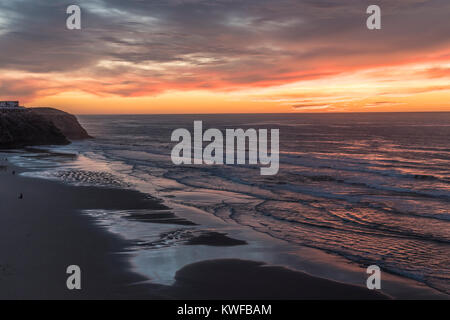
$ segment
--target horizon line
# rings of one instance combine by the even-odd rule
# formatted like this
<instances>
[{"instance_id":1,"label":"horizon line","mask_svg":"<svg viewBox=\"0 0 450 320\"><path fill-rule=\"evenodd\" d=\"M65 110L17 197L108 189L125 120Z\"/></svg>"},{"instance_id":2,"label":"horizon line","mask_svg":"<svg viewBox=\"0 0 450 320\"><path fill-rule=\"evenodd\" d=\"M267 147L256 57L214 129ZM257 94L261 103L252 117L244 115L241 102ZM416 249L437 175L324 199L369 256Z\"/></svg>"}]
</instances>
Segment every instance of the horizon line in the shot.
<instances>
[{"instance_id":1,"label":"horizon line","mask_svg":"<svg viewBox=\"0 0 450 320\"><path fill-rule=\"evenodd\" d=\"M269 112L233 113L97 113L92 113L73 114L79 116L106 116L104 115L113 116L140 115L163 115L167 116L172 115L305 115L303 114L312 115L342 114L395 114L418 113L450 113L450 109L449 111L367 111L363 112L361 111L357 112L353 111L327 112L283 112L279 113Z\"/></svg>"}]
</instances>

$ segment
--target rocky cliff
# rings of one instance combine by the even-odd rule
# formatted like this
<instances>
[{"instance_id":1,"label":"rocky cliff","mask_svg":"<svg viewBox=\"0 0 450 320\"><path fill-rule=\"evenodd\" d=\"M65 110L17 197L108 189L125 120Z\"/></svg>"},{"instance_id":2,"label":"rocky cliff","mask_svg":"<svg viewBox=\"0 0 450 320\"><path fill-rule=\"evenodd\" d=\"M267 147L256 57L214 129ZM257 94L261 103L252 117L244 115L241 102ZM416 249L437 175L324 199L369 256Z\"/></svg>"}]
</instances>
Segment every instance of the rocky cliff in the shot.
<instances>
[{"instance_id":1,"label":"rocky cliff","mask_svg":"<svg viewBox=\"0 0 450 320\"><path fill-rule=\"evenodd\" d=\"M57 109L49 108L29 108L34 113L42 116L53 123L69 140L78 140L87 139L91 138L83 127L79 123L75 116Z\"/></svg>"},{"instance_id":2,"label":"rocky cliff","mask_svg":"<svg viewBox=\"0 0 450 320\"><path fill-rule=\"evenodd\" d=\"M70 143L69 139L79 139L90 138L74 116L55 109L45 108L37 108L35 109L29 109L9 111L5 110L0 110L0 148L18 148L26 146L47 145L62 145Z\"/></svg>"}]
</instances>

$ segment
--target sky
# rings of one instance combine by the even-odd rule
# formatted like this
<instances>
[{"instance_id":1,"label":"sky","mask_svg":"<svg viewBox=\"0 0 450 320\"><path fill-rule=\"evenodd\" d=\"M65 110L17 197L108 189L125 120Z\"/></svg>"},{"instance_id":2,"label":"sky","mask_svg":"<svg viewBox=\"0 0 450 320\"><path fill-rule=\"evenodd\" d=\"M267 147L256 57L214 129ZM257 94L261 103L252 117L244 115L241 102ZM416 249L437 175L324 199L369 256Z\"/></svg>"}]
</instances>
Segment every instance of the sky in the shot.
<instances>
[{"instance_id":1,"label":"sky","mask_svg":"<svg viewBox=\"0 0 450 320\"><path fill-rule=\"evenodd\" d=\"M0 100L20 100L24 106L48 106L79 114L184 113L334 112L431 111L450 111L450 0L151 0L75 0L67 2L58 0L1 0L0 8ZM372 3L381 7L382 30L369 30L366 26L366 9ZM81 30L68 30L66 26L66 9L71 3L81 7Z\"/></svg>"}]
</instances>

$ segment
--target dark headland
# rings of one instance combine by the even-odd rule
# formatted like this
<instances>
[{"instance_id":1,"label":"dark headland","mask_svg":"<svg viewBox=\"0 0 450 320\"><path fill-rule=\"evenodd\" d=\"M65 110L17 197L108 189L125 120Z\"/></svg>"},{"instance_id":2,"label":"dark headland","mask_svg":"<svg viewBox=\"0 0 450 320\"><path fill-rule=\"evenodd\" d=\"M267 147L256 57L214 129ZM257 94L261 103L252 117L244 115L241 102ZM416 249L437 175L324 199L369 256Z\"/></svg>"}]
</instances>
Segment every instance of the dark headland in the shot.
<instances>
[{"instance_id":1,"label":"dark headland","mask_svg":"<svg viewBox=\"0 0 450 320\"><path fill-rule=\"evenodd\" d=\"M69 144L70 141L91 138L83 127L82 128L75 116L59 110L51 108L0 108L0 149L8 149L19 148L27 146L50 145L62 145Z\"/></svg>"}]
</instances>

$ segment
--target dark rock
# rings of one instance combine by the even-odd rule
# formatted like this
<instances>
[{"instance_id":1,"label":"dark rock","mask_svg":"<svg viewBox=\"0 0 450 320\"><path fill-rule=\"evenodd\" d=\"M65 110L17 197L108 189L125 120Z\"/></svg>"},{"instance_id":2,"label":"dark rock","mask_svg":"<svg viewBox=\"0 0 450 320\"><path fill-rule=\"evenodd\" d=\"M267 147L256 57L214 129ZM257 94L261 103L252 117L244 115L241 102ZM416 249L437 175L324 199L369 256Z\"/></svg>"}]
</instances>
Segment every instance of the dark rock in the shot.
<instances>
[{"instance_id":1,"label":"dark rock","mask_svg":"<svg viewBox=\"0 0 450 320\"><path fill-rule=\"evenodd\" d=\"M86 139L91 138L79 123L76 117L70 114L56 109L48 108L27 108L29 109L11 110L0 110L0 149L4 149L19 148L27 146L48 145L64 145L70 143L69 139L74 140Z\"/></svg>"},{"instance_id":2,"label":"dark rock","mask_svg":"<svg viewBox=\"0 0 450 320\"><path fill-rule=\"evenodd\" d=\"M29 110L25 109L26 110L14 111L0 111L0 148L4 149L13 148L18 148L26 146L43 145L60 145L69 144L70 142L58 128L51 122L45 118Z\"/></svg>"},{"instance_id":3,"label":"dark rock","mask_svg":"<svg viewBox=\"0 0 450 320\"><path fill-rule=\"evenodd\" d=\"M32 112L42 116L53 123L68 139L73 140L79 140L92 138L80 124L75 116L65 112L56 109L50 108L29 108Z\"/></svg>"}]
</instances>

